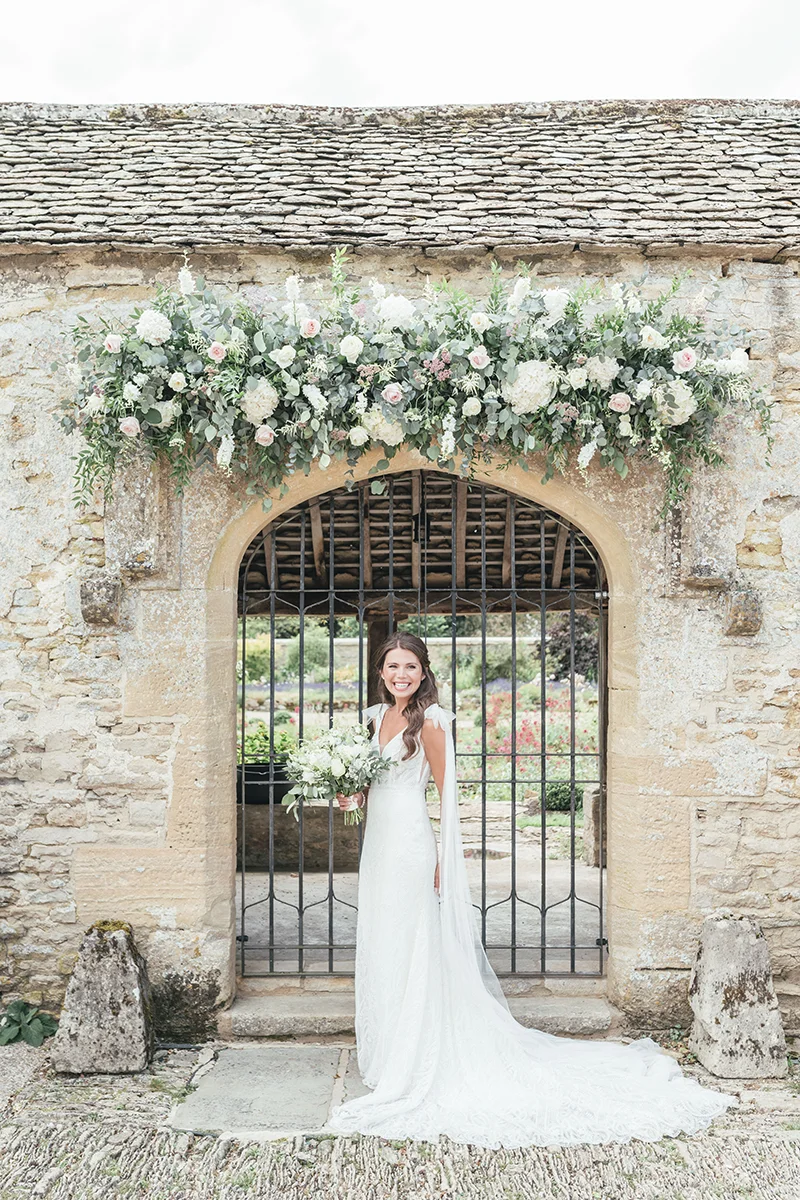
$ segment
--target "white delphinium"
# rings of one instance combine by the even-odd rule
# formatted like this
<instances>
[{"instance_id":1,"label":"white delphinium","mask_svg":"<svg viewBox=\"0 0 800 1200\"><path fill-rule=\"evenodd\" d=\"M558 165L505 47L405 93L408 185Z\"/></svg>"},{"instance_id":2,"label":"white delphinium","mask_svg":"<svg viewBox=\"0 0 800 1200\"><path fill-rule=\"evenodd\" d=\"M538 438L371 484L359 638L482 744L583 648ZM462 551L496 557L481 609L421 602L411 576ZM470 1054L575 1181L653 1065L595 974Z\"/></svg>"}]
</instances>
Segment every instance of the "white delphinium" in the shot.
<instances>
[{"instance_id":1,"label":"white delphinium","mask_svg":"<svg viewBox=\"0 0 800 1200\"><path fill-rule=\"evenodd\" d=\"M625 297L624 306L630 314L636 315L643 311L643 304L640 298L636 292L629 291Z\"/></svg>"},{"instance_id":2,"label":"white delphinium","mask_svg":"<svg viewBox=\"0 0 800 1200\"><path fill-rule=\"evenodd\" d=\"M456 424L455 414L451 411L446 414L443 420L443 431L440 445L442 458L450 458L455 454L456 446L455 434Z\"/></svg>"},{"instance_id":3,"label":"white delphinium","mask_svg":"<svg viewBox=\"0 0 800 1200\"><path fill-rule=\"evenodd\" d=\"M655 388L653 394L654 401L662 424L674 426L685 423L697 409L698 405L697 400L691 388L682 379L675 379L664 385L660 385Z\"/></svg>"},{"instance_id":4,"label":"white delphinium","mask_svg":"<svg viewBox=\"0 0 800 1200\"><path fill-rule=\"evenodd\" d=\"M178 273L178 283L180 292L184 296L188 296L194 293L196 289L195 281L191 271L188 266L188 264L184 264Z\"/></svg>"},{"instance_id":5,"label":"white delphinium","mask_svg":"<svg viewBox=\"0 0 800 1200\"><path fill-rule=\"evenodd\" d=\"M316 415L320 415L326 411L328 407L328 400L317 386L307 384L302 387L303 394L309 402Z\"/></svg>"},{"instance_id":6,"label":"white delphinium","mask_svg":"<svg viewBox=\"0 0 800 1200\"><path fill-rule=\"evenodd\" d=\"M529 278L523 277L516 281L508 300L507 307L509 312L514 313L518 311L520 307L531 291L531 282Z\"/></svg>"},{"instance_id":7,"label":"white delphinium","mask_svg":"<svg viewBox=\"0 0 800 1200\"><path fill-rule=\"evenodd\" d=\"M585 366L588 379L599 387L605 389L609 388L621 369L621 365L616 358L605 356L593 356L588 358Z\"/></svg>"},{"instance_id":8,"label":"white delphinium","mask_svg":"<svg viewBox=\"0 0 800 1200\"><path fill-rule=\"evenodd\" d=\"M504 397L514 413L520 416L536 411L548 403L554 397L557 381L557 372L553 363L539 360L529 360L518 365L516 378L510 383L504 384L503 393Z\"/></svg>"},{"instance_id":9,"label":"white delphinium","mask_svg":"<svg viewBox=\"0 0 800 1200\"><path fill-rule=\"evenodd\" d=\"M278 393L268 380L262 378L255 388L247 390L243 395L240 401L240 406L247 420L256 425L260 425L275 413L279 400Z\"/></svg>"},{"instance_id":10,"label":"white delphinium","mask_svg":"<svg viewBox=\"0 0 800 1200\"><path fill-rule=\"evenodd\" d=\"M547 314L543 321L544 328L549 329L563 319L571 297L569 292L564 289L547 289L542 294L542 298Z\"/></svg>"},{"instance_id":11,"label":"white delphinium","mask_svg":"<svg viewBox=\"0 0 800 1200\"><path fill-rule=\"evenodd\" d=\"M581 470L585 470L593 457L597 449L597 444L594 440L581 447L578 456L578 466Z\"/></svg>"},{"instance_id":12,"label":"white delphinium","mask_svg":"<svg viewBox=\"0 0 800 1200\"><path fill-rule=\"evenodd\" d=\"M151 345L160 345L167 341L173 332L170 320L166 315L155 310L145 310L138 319L136 326L137 336L143 341Z\"/></svg>"},{"instance_id":13,"label":"white delphinium","mask_svg":"<svg viewBox=\"0 0 800 1200\"><path fill-rule=\"evenodd\" d=\"M218 467L225 472L229 469L235 447L235 442L232 436L227 434L222 436L216 455L216 462Z\"/></svg>"},{"instance_id":14,"label":"white delphinium","mask_svg":"<svg viewBox=\"0 0 800 1200\"><path fill-rule=\"evenodd\" d=\"M306 303L299 301L288 301L280 307L282 311L288 321L298 326L310 317L310 309Z\"/></svg>"},{"instance_id":15,"label":"white delphinium","mask_svg":"<svg viewBox=\"0 0 800 1200\"><path fill-rule=\"evenodd\" d=\"M302 279L298 274L293 274L286 278L285 287L285 292L288 300L294 302L299 300L302 290Z\"/></svg>"},{"instance_id":16,"label":"white delphinium","mask_svg":"<svg viewBox=\"0 0 800 1200\"><path fill-rule=\"evenodd\" d=\"M389 294L379 301L376 306L376 314L381 322L389 329L407 329L413 324L416 316L416 311L412 302L400 294Z\"/></svg>"}]
</instances>

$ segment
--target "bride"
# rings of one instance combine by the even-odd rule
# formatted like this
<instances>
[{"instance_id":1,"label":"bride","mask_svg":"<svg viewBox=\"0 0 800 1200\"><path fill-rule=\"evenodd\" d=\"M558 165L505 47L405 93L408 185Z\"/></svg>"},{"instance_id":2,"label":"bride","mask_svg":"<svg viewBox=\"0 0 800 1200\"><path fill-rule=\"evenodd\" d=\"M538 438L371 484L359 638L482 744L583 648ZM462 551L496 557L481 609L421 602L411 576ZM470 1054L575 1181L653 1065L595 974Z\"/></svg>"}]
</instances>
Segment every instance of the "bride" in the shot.
<instances>
[{"instance_id":1,"label":"bride","mask_svg":"<svg viewBox=\"0 0 800 1200\"><path fill-rule=\"evenodd\" d=\"M483 948L474 917L461 842L451 713L441 707L425 644L412 634L395 633L379 648L378 665L383 703L366 709L363 720L374 722L373 745L391 764L387 773L370 787L359 877L355 978L357 1056L362 1079L371 1092L334 1107L327 1127L341 1133L361 1132L394 1139L436 1140L439 1135L485 1147L619 1142L698 1132L737 1100L684 1077L678 1064L647 1037L626 1044L569 1039L526 1028L514 1019ZM441 859L428 813L424 792L432 775L441 797ZM346 808L353 798L339 796L339 804Z\"/></svg>"}]
</instances>

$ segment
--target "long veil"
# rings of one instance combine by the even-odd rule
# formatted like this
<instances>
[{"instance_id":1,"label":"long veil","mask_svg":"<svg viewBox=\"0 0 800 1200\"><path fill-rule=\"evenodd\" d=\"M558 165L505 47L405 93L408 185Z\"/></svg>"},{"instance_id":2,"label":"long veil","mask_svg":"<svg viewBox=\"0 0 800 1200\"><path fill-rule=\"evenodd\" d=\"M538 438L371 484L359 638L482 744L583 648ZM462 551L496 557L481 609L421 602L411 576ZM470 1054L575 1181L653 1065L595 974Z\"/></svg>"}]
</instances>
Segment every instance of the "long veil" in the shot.
<instances>
[{"instance_id":1,"label":"long veil","mask_svg":"<svg viewBox=\"0 0 800 1200\"><path fill-rule=\"evenodd\" d=\"M476 971L488 992L508 1010L508 1003L484 949L477 923L468 881L461 834L454 739L451 728L456 714L435 704L426 709L425 716L446 733L446 759L441 811L440 850L440 907L443 957L452 979Z\"/></svg>"}]
</instances>

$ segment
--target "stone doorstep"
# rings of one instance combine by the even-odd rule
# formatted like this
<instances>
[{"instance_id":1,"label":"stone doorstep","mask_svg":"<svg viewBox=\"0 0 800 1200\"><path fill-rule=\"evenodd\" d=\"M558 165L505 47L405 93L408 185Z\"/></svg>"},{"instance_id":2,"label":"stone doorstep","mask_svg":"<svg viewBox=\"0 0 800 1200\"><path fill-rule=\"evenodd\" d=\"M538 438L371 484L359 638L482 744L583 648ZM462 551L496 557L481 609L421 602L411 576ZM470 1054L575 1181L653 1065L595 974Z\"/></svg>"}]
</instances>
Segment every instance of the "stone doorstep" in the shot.
<instances>
[{"instance_id":1,"label":"stone doorstep","mask_svg":"<svg viewBox=\"0 0 800 1200\"><path fill-rule=\"evenodd\" d=\"M239 996L218 1018L218 1035L225 1040L343 1035L354 1035L354 999L352 993L301 993ZM522 1025L553 1034L589 1036L613 1033L622 1023L622 1015L604 997L546 996L509 996L509 1006L513 1015Z\"/></svg>"}]
</instances>

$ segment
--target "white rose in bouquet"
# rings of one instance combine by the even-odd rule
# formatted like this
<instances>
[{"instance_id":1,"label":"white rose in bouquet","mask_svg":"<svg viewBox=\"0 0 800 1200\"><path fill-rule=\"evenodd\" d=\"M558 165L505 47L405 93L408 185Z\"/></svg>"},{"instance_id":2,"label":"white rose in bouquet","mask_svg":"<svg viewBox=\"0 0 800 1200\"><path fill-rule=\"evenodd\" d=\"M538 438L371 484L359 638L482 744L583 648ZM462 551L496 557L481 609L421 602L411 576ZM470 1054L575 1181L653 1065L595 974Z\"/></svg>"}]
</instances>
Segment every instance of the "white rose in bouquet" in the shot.
<instances>
[{"instance_id":1,"label":"white rose in bouquet","mask_svg":"<svg viewBox=\"0 0 800 1200\"><path fill-rule=\"evenodd\" d=\"M345 729L335 728L313 738L313 751L307 742L301 743L288 756L287 769L289 775L296 783L281 803L299 820L299 803L328 806L339 796L355 797L379 777L389 766L388 760L374 750L367 730L362 724ZM354 798L352 802L344 811L344 823L355 823L361 820L363 811Z\"/></svg>"}]
</instances>

